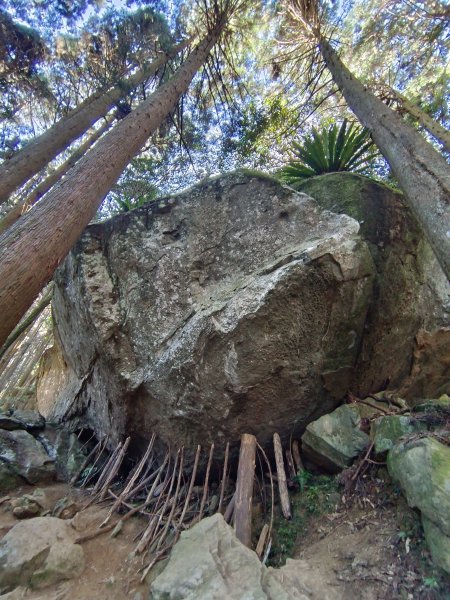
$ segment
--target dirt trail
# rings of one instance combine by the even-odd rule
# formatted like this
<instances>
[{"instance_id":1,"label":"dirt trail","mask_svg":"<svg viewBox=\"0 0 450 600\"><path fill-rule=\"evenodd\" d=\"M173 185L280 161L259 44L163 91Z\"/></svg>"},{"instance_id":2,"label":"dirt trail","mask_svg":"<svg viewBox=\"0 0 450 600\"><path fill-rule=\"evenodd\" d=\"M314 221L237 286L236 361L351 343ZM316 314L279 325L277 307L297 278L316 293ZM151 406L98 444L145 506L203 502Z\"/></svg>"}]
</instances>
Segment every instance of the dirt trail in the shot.
<instances>
[{"instance_id":1,"label":"dirt trail","mask_svg":"<svg viewBox=\"0 0 450 600\"><path fill-rule=\"evenodd\" d=\"M443 578L433 567L423 538L419 516L408 507L403 499L388 481L372 478L366 482L352 499L334 504L333 509L315 514L300 527L295 512L293 522L279 521L279 527L288 527L296 540L288 553L295 558L305 559L309 563L308 585L318 591L322 589L333 596L354 600L450 600L450 580ZM136 538L145 526L144 520L138 516L126 521L118 536L112 539L109 532L81 544L85 553L86 567L80 579L66 581L41 591L23 590L7 599L54 600L148 600L148 584L140 585L138 572L146 561L133 555ZM93 505L78 513L71 522L81 536L93 532L106 516L108 506ZM67 497L73 499L79 509L86 505L89 496L62 483L42 487L51 506L60 498ZM0 504L0 537L4 535L17 522L7 501ZM13 498L32 493L36 488L25 486L8 495ZM298 515L302 509L294 497L293 506ZM304 499L308 492L296 494L298 501ZM317 507L318 495L313 499ZM284 562L285 555L277 560ZM154 570L149 577L157 576ZM339 495L332 491L333 498ZM331 496L327 487L326 495Z\"/></svg>"}]
</instances>

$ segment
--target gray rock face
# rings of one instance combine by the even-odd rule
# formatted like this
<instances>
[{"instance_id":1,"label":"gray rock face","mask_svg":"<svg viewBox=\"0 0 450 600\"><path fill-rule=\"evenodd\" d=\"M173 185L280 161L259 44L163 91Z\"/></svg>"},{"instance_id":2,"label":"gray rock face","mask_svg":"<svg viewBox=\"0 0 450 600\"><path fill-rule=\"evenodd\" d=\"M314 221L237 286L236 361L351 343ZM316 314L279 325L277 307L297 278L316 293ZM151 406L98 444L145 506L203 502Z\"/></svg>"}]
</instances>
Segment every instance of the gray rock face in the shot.
<instances>
[{"instance_id":1,"label":"gray rock face","mask_svg":"<svg viewBox=\"0 0 450 600\"><path fill-rule=\"evenodd\" d=\"M84 568L84 554L81 546L74 544L75 532L66 521L51 517L38 517L27 521L23 521L14 526L4 537L0 543L0 593L9 592L19 586L30 586L34 588L43 588L65 579L69 579L79 576Z\"/></svg>"},{"instance_id":2,"label":"gray rock face","mask_svg":"<svg viewBox=\"0 0 450 600\"><path fill-rule=\"evenodd\" d=\"M309 179L302 183L300 189L314 198L322 208L352 216L361 224L360 236L367 242L377 270L374 288L374 298L367 318L366 329L357 363L353 388L360 397L388 388L397 389L402 385L400 395L409 400L419 397L437 397L448 390L448 369L450 338L450 286L414 216L405 204L402 194L363 176L349 173L331 173Z\"/></svg>"},{"instance_id":3,"label":"gray rock face","mask_svg":"<svg viewBox=\"0 0 450 600\"><path fill-rule=\"evenodd\" d=\"M256 554L238 541L231 527L227 525L220 513L202 520L191 529L182 533L170 556L167 566L150 586L150 599L155 600L252 600L339 600L341 596L335 588L326 590L324 585L318 580L312 581L306 561L290 561L281 569L267 568L261 564Z\"/></svg>"},{"instance_id":4,"label":"gray rock face","mask_svg":"<svg viewBox=\"0 0 450 600\"><path fill-rule=\"evenodd\" d=\"M21 430L9 431L0 429L0 460L12 473L25 479L28 483L32 484L41 481L50 480L54 477L55 471L54 462L45 451L42 445L28 432Z\"/></svg>"},{"instance_id":5,"label":"gray rock face","mask_svg":"<svg viewBox=\"0 0 450 600\"><path fill-rule=\"evenodd\" d=\"M82 446L76 435L65 429L48 426L45 430L37 435L38 439L45 448L51 459L55 461L55 469L58 480L65 481L69 481L76 474L83 463L86 457L85 451Z\"/></svg>"},{"instance_id":6,"label":"gray rock face","mask_svg":"<svg viewBox=\"0 0 450 600\"><path fill-rule=\"evenodd\" d=\"M275 429L287 437L339 403L351 381L371 295L374 266L366 245L357 236L359 226L352 218L323 211L309 198L266 178L233 174L202 183L189 191L88 228L57 274L53 308L62 359L50 361L45 372L52 387L59 380L57 396L50 405L44 381L40 381L46 417L92 428L99 434L111 434L113 442L125 433L146 439L153 430L166 442L191 447L197 443L238 441L241 432L257 432L261 443L269 442ZM64 363L63 375L56 377L52 366Z\"/></svg>"},{"instance_id":7,"label":"gray rock face","mask_svg":"<svg viewBox=\"0 0 450 600\"><path fill-rule=\"evenodd\" d=\"M33 431L43 429L45 426L45 419L37 412L29 410L17 410L9 414L0 413L0 429L11 430L23 429L29 431Z\"/></svg>"}]
</instances>

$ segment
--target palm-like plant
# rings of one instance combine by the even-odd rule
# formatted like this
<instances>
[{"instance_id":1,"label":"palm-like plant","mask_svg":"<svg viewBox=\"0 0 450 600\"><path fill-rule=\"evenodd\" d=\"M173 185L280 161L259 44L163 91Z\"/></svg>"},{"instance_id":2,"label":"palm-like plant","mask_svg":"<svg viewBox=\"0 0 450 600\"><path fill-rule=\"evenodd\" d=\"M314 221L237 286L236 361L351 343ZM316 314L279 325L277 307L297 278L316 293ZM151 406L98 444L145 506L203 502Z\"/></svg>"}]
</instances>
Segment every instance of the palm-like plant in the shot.
<instances>
[{"instance_id":1,"label":"palm-like plant","mask_svg":"<svg viewBox=\"0 0 450 600\"><path fill-rule=\"evenodd\" d=\"M365 172L371 160L379 156L371 139L369 131L353 123L349 125L347 120L344 120L340 127L336 124L320 130L313 129L312 134L304 139L301 143L294 141L292 150L295 157L289 164L282 168L280 173L282 180L293 186L307 178L326 173L342 171Z\"/></svg>"}]
</instances>

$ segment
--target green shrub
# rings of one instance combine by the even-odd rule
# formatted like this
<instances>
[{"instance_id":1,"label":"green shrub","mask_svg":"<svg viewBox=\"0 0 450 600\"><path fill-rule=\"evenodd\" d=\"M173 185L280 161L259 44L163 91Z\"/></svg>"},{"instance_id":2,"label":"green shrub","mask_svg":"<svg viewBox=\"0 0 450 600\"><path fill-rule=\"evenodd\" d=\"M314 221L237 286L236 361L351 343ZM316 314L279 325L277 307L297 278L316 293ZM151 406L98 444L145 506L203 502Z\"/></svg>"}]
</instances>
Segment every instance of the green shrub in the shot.
<instances>
[{"instance_id":1,"label":"green shrub","mask_svg":"<svg viewBox=\"0 0 450 600\"><path fill-rule=\"evenodd\" d=\"M294 142L292 149L295 159L281 169L280 176L282 180L293 186L307 178L326 173L342 171L365 172L370 162L379 155L370 136L369 131L353 123L349 124L345 119L340 127L336 124L320 130L313 129L313 133L301 142Z\"/></svg>"}]
</instances>

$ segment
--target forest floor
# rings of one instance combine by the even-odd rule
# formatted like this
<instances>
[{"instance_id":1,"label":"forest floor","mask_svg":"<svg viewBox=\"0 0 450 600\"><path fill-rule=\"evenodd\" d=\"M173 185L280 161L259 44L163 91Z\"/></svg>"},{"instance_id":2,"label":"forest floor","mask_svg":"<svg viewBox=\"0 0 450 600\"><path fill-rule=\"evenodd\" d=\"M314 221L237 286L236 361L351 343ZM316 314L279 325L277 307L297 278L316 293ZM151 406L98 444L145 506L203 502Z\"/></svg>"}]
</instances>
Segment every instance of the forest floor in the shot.
<instances>
[{"instance_id":1,"label":"forest floor","mask_svg":"<svg viewBox=\"0 0 450 600\"><path fill-rule=\"evenodd\" d=\"M392 484L386 469L373 469L355 482L351 490L343 493L344 489L338 482L339 477L313 476L303 485L303 490L292 495L293 519L289 523L277 514L274 529L274 552L270 559L272 566L283 565L287 557L300 558L306 560L310 566L313 576L324 590L336 590L336 598L367 600L450 600L450 578L441 570L434 567L424 538L419 514L409 508L399 489Z\"/></svg>"},{"instance_id":2,"label":"forest floor","mask_svg":"<svg viewBox=\"0 0 450 600\"><path fill-rule=\"evenodd\" d=\"M141 558L131 555L137 543L134 539L142 530L145 524L143 518L135 517L125 522L123 528L117 537L112 538L109 532L82 543L85 559L85 569L80 577L59 583L39 591L22 590L10 600L28 599L33 600L148 600L148 585L140 585L138 570L143 566ZM86 510L81 510L89 501L89 497L86 493L62 483L38 487L45 492L49 505L54 506L58 499L65 498L72 499L80 510L72 520L73 525L80 537L96 532L98 526L106 517L109 508L91 504ZM0 507L0 536L3 537L18 521L13 515L8 502L4 502ZM12 499L20 497L24 494L32 494L36 488L24 486L8 494Z\"/></svg>"},{"instance_id":3,"label":"forest floor","mask_svg":"<svg viewBox=\"0 0 450 600\"><path fill-rule=\"evenodd\" d=\"M408 507L399 492L389 481L387 473L382 468L378 473L366 474L346 496L334 477L313 476L302 482L302 490L292 494L293 518L289 523L277 514L274 523L274 542L269 564L274 567L282 565L288 557L306 559L311 567L308 585L314 589L316 583L319 598L321 589L336 590L336 598L367 600L450 600L450 580L433 568L423 537L419 516ZM87 566L81 577L58 584L40 591L23 590L7 599L54 600L148 600L148 582L143 586L139 581L143 560L133 555L136 539L145 524L141 517L133 517L127 521L119 535L112 539L109 532L82 543ZM107 513L107 508L97 505L92 505L75 515L73 523L80 535L94 532ZM85 494L62 483L42 487L51 505L64 496L72 498L79 509L86 505L88 498ZM17 521L7 501L0 506L0 536L4 535ZM8 495L12 498L33 492L33 488L25 486ZM153 578L156 574L151 572L149 577Z\"/></svg>"}]
</instances>

